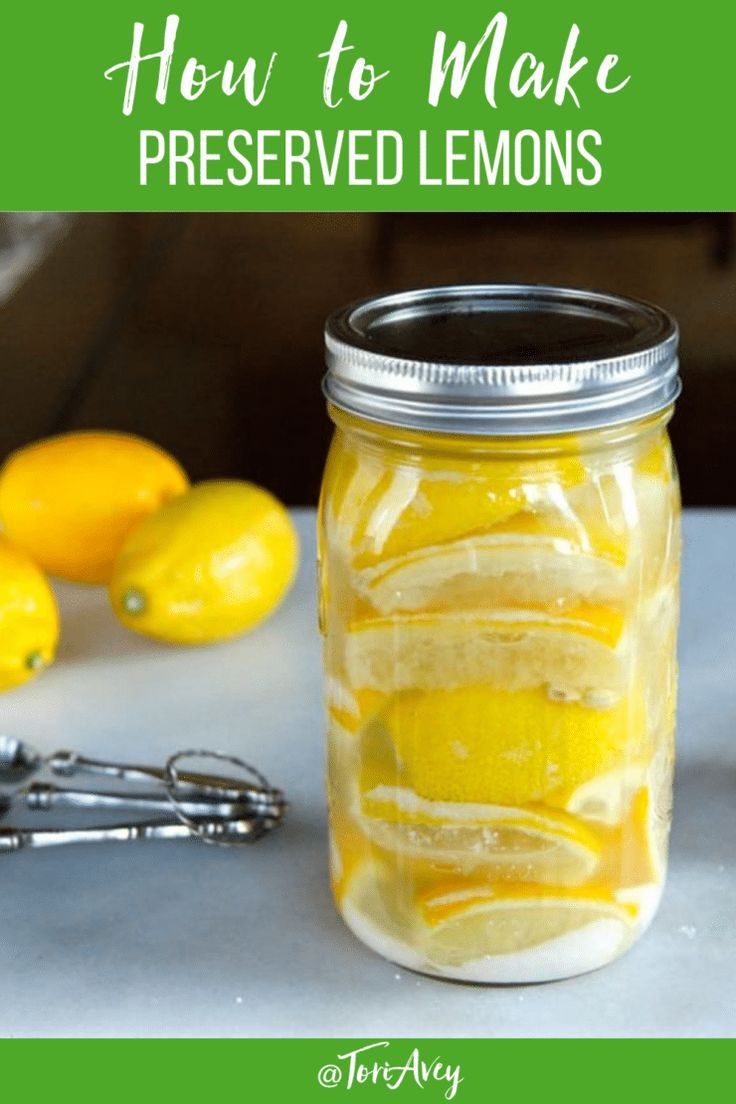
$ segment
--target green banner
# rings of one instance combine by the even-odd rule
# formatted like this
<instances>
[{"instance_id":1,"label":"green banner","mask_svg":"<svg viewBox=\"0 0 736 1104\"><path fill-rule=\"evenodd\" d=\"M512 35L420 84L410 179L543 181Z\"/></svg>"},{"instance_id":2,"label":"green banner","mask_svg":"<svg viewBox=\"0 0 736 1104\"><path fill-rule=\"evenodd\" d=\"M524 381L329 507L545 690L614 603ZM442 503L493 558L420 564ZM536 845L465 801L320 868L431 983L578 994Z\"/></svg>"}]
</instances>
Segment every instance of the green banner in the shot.
<instances>
[{"instance_id":1,"label":"green banner","mask_svg":"<svg viewBox=\"0 0 736 1104\"><path fill-rule=\"evenodd\" d=\"M0 202L3 209L236 210L719 210L736 208L736 145L733 140L733 43L736 36L736 4L706 0L690 9L635 0L606 4L565 0L508 0L499 7L469 0L401 4L388 0L252 5L215 0L124 0L102 7L97 0L73 0L67 4L5 5L0 80L4 131Z\"/></svg>"},{"instance_id":2,"label":"green banner","mask_svg":"<svg viewBox=\"0 0 736 1104\"><path fill-rule=\"evenodd\" d=\"M638 1041L411 1039L375 1040L353 1039L238 1040L22 1041L3 1044L3 1065L7 1088L33 1092L33 1099L72 1099L85 1104L103 1099L110 1104L153 1101L242 1100L321 1102L421 1099L425 1103L453 1101L469 1104L499 1100L538 1100L550 1104L589 1104L593 1100L690 1100L715 1091L720 1074L727 1085L734 1052L733 1042L714 1040L658 1040Z\"/></svg>"}]
</instances>

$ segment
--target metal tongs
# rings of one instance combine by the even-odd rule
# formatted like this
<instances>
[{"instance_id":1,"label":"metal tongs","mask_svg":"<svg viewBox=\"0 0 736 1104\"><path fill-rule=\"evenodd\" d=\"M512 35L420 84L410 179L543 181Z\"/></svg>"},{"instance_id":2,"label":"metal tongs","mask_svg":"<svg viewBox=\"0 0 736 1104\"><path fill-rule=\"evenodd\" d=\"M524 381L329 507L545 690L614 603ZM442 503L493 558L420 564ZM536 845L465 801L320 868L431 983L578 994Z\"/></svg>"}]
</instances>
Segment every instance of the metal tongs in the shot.
<instances>
[{"instance_id":1,"label":"metal tongs","mask_svg":"<svg viewBox=\"0 0 736 1104\"><path fill-rule=\"evenodd\" d=\"M253 842L281 822L287 803L282 791L271 787L262 774L239 758L219 752L191 749L172 754L163 768L94 760L70 751L59 751L45 758L33 746L8 736L0 736L0 819L16 808L39 811L76 809L106 811L125 808L157 819L98 826L12 828L0 826L0 852L70 843L120 840L197 838L207 843L230 845ZM59 777L91 776L132 784L137 788L119 789L72 788L33 779L44 768ZM183 760L227 763L248 777L232 777L201 770L184 770L181 766Z\"/></svg>"}]
</instances>

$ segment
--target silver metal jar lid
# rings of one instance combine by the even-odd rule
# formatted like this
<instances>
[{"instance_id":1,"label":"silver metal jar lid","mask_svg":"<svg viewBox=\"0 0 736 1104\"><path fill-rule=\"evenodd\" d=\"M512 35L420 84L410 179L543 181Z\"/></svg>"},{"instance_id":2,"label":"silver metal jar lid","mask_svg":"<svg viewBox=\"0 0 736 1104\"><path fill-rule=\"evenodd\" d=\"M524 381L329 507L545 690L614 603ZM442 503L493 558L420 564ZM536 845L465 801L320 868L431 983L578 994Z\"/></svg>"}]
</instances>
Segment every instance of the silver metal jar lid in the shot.
<instances>
[{"instance_id":1,"label":"silver metal jar lid","mask_svg":"<svg viewBox=\"0 0 736 1104\"><path fill-rule=\"evenodd\" d=\"M530 435L567 432L618 424L648 416L671 405L679 394L677 324L668 313L646 302L605 293L545 286L488 284L448 286L401 292L356 302L330 315L325 328L327 371L323 386L326 396L335 406L366 419L407 428L473 435Z\"/></svg>"}]
</instances>

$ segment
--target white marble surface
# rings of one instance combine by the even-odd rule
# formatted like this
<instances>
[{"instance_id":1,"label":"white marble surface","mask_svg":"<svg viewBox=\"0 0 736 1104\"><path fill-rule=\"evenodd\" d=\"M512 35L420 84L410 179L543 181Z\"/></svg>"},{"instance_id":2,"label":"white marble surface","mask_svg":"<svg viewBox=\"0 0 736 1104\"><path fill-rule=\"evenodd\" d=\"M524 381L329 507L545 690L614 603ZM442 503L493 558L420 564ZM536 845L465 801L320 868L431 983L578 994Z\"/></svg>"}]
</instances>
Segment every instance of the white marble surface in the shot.
<instances>
[{"instance_id":1,"label":"white marble surface","mask_svg":"<svg viewBox=\"0 0 736 1104\"><path fill-rule=\"evenodd\" d=\"M334 913L327 884L319 649L315 623L313 514L299 513L304 563L297 586L274 619L238 642L202 650L170 650L134 637L115 624L101 592L60 587L64 632L59 662L33 685L0 698L2 728L49 751L68 746L90 753L160 762L174 749L195 744L220 747L253 759L294 802L285 828L251 849L224 851L192 843L89 846L7 856L0 859L0 1035L361 1036L735 1035L736 1014L736 511L692 512L686 518L678 769L671 871L662 908L649 934L623 960L594 975L538 987L483 989L420 978L379 959L354 940Z\"/></svg>"}]
</instances>

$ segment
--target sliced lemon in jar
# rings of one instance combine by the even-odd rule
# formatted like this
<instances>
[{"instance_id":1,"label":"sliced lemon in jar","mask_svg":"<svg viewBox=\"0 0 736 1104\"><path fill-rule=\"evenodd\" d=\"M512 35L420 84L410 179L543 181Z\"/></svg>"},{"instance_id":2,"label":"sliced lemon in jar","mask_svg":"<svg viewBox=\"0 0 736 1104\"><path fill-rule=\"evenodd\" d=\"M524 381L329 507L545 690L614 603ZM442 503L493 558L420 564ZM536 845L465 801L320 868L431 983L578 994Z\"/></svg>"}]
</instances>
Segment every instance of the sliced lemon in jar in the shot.
<instances>
[{"instance_id":1,"label":"sliced lemon in jar","mask_svg":"<svg viewBox=\"0 0 736 1104\"><path fill-rule=\"evenodd\" d=\"M431 545L485 531L523 511L542 496L547 482L564 487L583 481L586 471L578 458L571 456L513 462L497 460L481 462L476 458L453 456L449 473L446 456L424 455L420 462L403 463L399 453L389 468L372 457L353 457L336 468L333 502L328 518L337 546L355 558L356 566L366 566ZM332 457L328 463L328 479L332 465Z\"/></svg>"},{"instance_id":2,"label":"sliced lemon in jar","mask_svg":"<svg viewBox=\"0 0 736 1104\"><path fill-rule=\"evenodd\" d=\"M345 681L336 676L328 676L325 685L325 696L327 709L330 720L335 722L346 732L357 733L377 711L384 700L384 695L372 690L360 690L354 693Z\"/></svg>"},{"instance_id":3,"label":"sliced lemon in jar","mask_svg":"<svg viewBox=\"0 0 736 1104\"><path fill-rule=\"evenodd\" d=\"M331 492L326 501L326 523L334 546L345 558L352 558L356 550L381 540L380 530L370 539L365 533L376 513L375 527L379 516L383 516L385 526L390 528L393 519L401 513L416 492L420 477L414 473L391 473L374 458L351 456L338 465ZM331 458L327 466L326 479L330 480Z\"/></svg>"},{"instance_id":4,"label":"sliced lemon in jar","mask_svg":"<svg viewBox=\"0 0 736 1104\"><path fill-rule=\"evenodd\" d=\"M580 515L574 507L582 502L597 502L596 493L598 477L588 475L585 479L563 490L562 494L543 486L538 497L533 499L531 508L506 521L500 522L493 530L493 535L523 537L528 541L554 538L561 550L608 561L623 568L627 562L629 532L622 519L608 526L601 515L593 525L591 516Z\"/></svg>"},{"instance_id":5,"label":"sliced lemon in jar","mask_svg":"<svg viewBox=\"0 0 736 1104\"><path fill-rule=\"evenodd\" d=\"M565 609L583 605L612 605L623 601L627 579L622 568L610 560L582 551L568 539L549 535L534 536L517 533L494 532L422 548L355 573L355 584L362 597L381 614L448 608L458 610L482 607L528 607L532 609L560 610L560 594L565 595Z\"/></svg>"},{"instance_id":6,"label":"sliced lemon in jar","mask_svg":"<svg viewBox=\"0 0 736 1104\"><path fill-rule=\"evenodd\" d=\"M679 488L677 482L667 483L648 475L636 475L633 482L634 496L636 504L636 515L633 528L636 535L636 551L642 574L642 584L646 592L651 592L654 587L674 583L679 565L681 536L678 527L680 504Z\"/></svg>"},{"instance_id":7,"label":"sliced lemon in jar","mask_svg":"<svg viewBox=\"0 0 736 1104\"><path fill-rule=\"evenodd\" d=\"M656 439L646 450L642 451L635 465L636 472L658 478L666 482L672 481L674 474L674 469L672 449L667 434L663 432L657 435Z\"/></svg>"},{"instance_id":8,"label":"sliced lemon in jar","mask_svg":"<svg viewBox=\"0 0 736 1104\"><path fill-rule=\"evenodd\" d=\"M611 883L623 889L659 883L663 879L668 826L667 822L660 822L655 813L649 788L644 786L634 794L630 807L620 826L611 834L603 863L604 875Z\"/></svg>"},{"instance_id":9,"label":"sliced lemon in jar","mask_svg":"<svg viewBox=\"0 0 736 1104\"><path fill-rule=\"evenodd\" d=\"M619 902L605 887L568 887L502 883L496 884L459 880L442 885L435 885L420 897L419 910L429 930L426 947L429 958L439 965L459 964L488 956L510 954L537 946L597 922L604 921L609 937L615 933L623 944L629 935L638 913L636 905Z\"/></svg>"},{"instance_id":10,"label":"sliced lemon in jar","mask_svg":"<svg viewBox=\"0 0 736 1104\"><path fill-rule=\"evenodd\" d=\"M337 904L341 904L348 887L361 864L370 857L370 845L360 830L344 811L339 809L331 809L331 826L329 846L329 866L332 891Z\"/></svg>"},{"instance_id":11,"label":"sliced lemon in jar","mask_svg":"<svg viewBox=\"0 0 736 1104\"><path fill-rule=\"evenodd\" d=\"M385 851L466 870L482 870L485 876L518 881L549 882L579 884L594 875L601 854L601 844L593 832L566 814L550 810L486 805L471 803L432 802L422 798L407 788L377 786L361 796L362 822L366 835Z\"/></svg>"},{"instance_id":12,"label":"sliced lemon in jar","mask_svg":"<svg viewBox=\"0 0 736 1104\"><path fill-rule=\"evenodd\" d=\"M632 546L632 532L633 502L629 468L626 463L591 475L589 479L570 489L565 498L565 507L569 521L573 521L581 534L584 549L623 565L628 563Z\"/></svg>"},{"instance_id":13,"label":"sliced lemon in jar","mask_svg":"<svg viewBox=\"0 0 736 1104\"><path fill-rule=\"evenodd\" d=\"M567 497L567 506L589 538L590 548L627 564L632 578L637 580L637 585L649 590L674 558L672 553L678 538L675 521L679 505L679 494L676 482L668 482L656 476L633 470L629 464L621 464L585 483L571 489Z\"/></svg>"},{"instance_id":14,"label":"sliced lemon in jar","mask_svg":"<svg viewBox=\"0 0 736 1104\"><path fill-rule=\"evenodd\" d=\"M343 880L337 902L349 927L369 946L385 957L420 970L425 964L422 948L426 927L416 908L416 886L409 871L403 870L399 873L379 856L372 855L353 866L348 877Z\"/></svg>"},{"instance_id":15,"label":"sliced lemon in jar","mask_svg":"<svg viewBox=\"0 0 736 1104\"><path fill-rule=\"evenodd\" d=\"M574 790L565 803L565 809L571 814L585 820L608 826L619 825L631 804L633 796L642 786L646 780L647 766L642 764L627 764L588 780Z\"/></svg>"},{"instance_id":16,"label":"sliced lemon in jar","mask_svg":"<svg viewBox=\"0 0 736 1104\"><path fill-rule=\"evenodd\" d=\"M496 483L484 478L421 477L411 489L408 473L399 472L388 484L384 495L375 502L371 516L366 525L362 547L356 559L357 567L484 530L524 509L527 500L522 486L511 483Z\"/></svg>"},{"instance_id":17,"label":"sliced lemon in jar","mask_svg":"<svg viewBox=\"0 0 736 1104\"><path fill-rule=\"evenodd\" d=\"M628 673L628 657L622 632L623 623L620 611L589 607L555 615L522 610L414 614L354 621L345 639L345 657L348 676L352 686L375 689L388 693L411 689L451 689L473 683L514 690L549 686L562 697L580 698L599 691L594 701L612 702L623 691Z\"/></svg>"},{"instance_id":18,"label":"sliced lemon in jar","mask_svg":"<svg viewBox=\"0 0 736 1104\"><path fill-rule=\"evenodd\" d=\"M383 729L385 742L402 771L402 782L397 782L397 768L385 747L372 774L376 781L407 785L428 800L521 806L539 802L556 805L584 782L622 766L641 737L643 720L640 698L635 694L607 708L589 708L577 702L552 700L543 689L510 692L479 684L456 689L396 694L376 724L371 740L381 749L378 733ZM364 763L369 767L376 750L365 748ZM380 777L381 768L391 774Z\"/></svg>"},{"instance_id":19,"label":"sliced lemon in jar","mask_svg":"<svg viewBox=\"0 0 736 1104\"><path fill-rule=\"evenodd\" d=\"M374 465L360 466L353 473L350 487L336 516L333 531L337 545L354 559L355 566L364 567L430 545L441 543L483 530L514 515L525 507L526 499L522 488L514 485L499 486L484 478L442 475L430 476L415 468L377 469Z\"/></svg>"}]
</instances>

